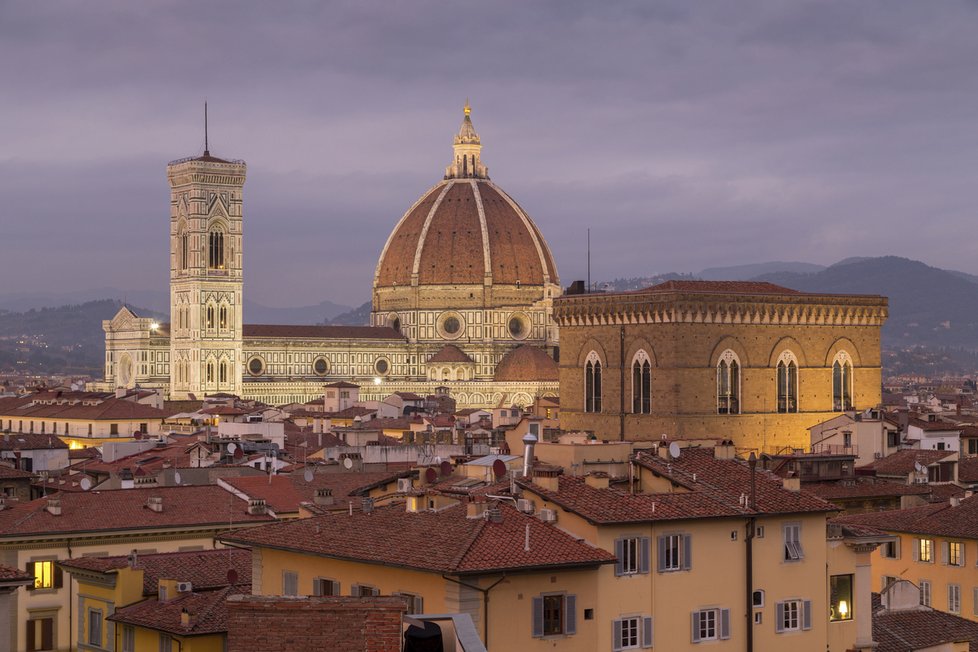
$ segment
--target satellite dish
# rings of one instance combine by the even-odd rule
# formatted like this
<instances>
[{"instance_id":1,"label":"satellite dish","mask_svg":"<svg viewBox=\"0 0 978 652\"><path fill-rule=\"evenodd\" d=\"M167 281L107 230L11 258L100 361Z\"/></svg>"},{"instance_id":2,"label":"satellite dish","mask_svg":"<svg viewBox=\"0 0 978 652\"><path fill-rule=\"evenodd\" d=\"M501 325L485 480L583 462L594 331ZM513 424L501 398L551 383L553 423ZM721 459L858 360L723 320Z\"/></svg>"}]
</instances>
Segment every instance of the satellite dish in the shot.
<instances>
[{"instance_id":1,"label":"satellite dish","mask_svg":"<svg viewBox=\"0 0 978 652\"><path fill-rule=\"evenodd\" d=\"M232 455L236 452L238 448L236 444L234 443L229 443L227 449L228 453Z\"/></svg>"},{"instance_id":2,"label":"satellite dish","mask_svg":"<svg viewBox=\"0 0 978 652\"><path fill-rule=\"evenodd\" d=\"M350 458L346 458L343 460L343 464L344 468L348 469L348 470L353 468L353 460Z\"/></svg>"},{"instance_id":3,"label":"satellite dish","mask_svg":"<svg viewBox=\"0 0 978 652\"><path fill-rule=\"evenodd\" d=\"M230 568L227 573L227 580L229 585L233 585L237 583L238 577L238 573L234 568Z\"/></svg>"},{"instance_id":4,"label":"satellite dish","mask_svg":"<svg viewBox=\"0 0 978 652\"><path fill-rule=\"evenodd\" d=\"M137 440L137 441L142 439L143 437L143 433L139 431L137 431L133 433L133 439Z\"/></svg>"},{"instance_id":5,"label":"satellite dish","mask_svg":"<svg viewBox=\"0 0 978 652\"><path fill-rule=\"evenodd\" d=\"M83 491L89 491L92 486L92 482L90 478L86 477L80 480L80 486Z\"/></svg>"},{"instance_id":6,"label":"satellite dish","mask_svg":"<svg viewBox=\"0 0 978 652\"><path fill-rule=\"evenodd\" d=\"M674 459L680 458L681 454L681 449L677 442L673 442L669 444L669 452L670 456Z\"/></svg>"},{"instance_id":7,"label":"satellite dish","mask_svg":"<svg viewBox=\"0 0 978 652\"><path fill-rule=\"evenodd\" d=\"M498 479L505 475L507 471L506 465L500 458L494 461L492 466L494 477Z\"/></svg>"},{"instance_id":8,"label":"satellite dish","mask_svg":"<svg viewBox=\"0 0 978 652\"><path fill-rule=\"evenodd\" d=\"M915 470L919 473L923 472L926 468L918 461L914 461L914 466Z\"/></svg>"},{"instance_id":9,"label":"satellite dish","mask_svg":"<svg viewBox=\"0 0 978 652\"><path fill-rule=\"evenodd\" d=\"M303 475L304 479L307 483L312 481L314 477L314 474L312 469L310 468L306 468Z\"/></svg>"},{"instance_id":10,"label":"satellite dish","mask_svg":"<svg viewBox=\"0 0 978 652\"><path fill-rule=\"evenodd\" d=\"M442 461L441 457L439 456L435 456L433 460L435 464L440 464Z\"/></svg>"},{"instance_id":11,"label":"satellite dish","mask_svg":"<svg viewBox=\"0 0 978 652\"><path fill-rule=\"evenodd\" d=\"M182 482L182 477L180 473L179 472L175 472L174 476L174 480L175 484L180 485Z\"/></svg>"},{"instance_id":12,"label":"satellite dish","mask_svg":"<svg viewBox=\"0 0 978 652\"><path fill-rule=\"evenodd\" d=\"M451 463L447 461L443 461L440 466L441 476L447 476L451 475L452 471L452 467Z\"/></svg>"},{"instance_id":13,"label":"satellite dish","mask_svg":"<svg viewBox=\"0 0 978 652\"><path fill-rule=\"evenodd\" d=\"M236 447L233 453L233 458L237 460L239 460L243 458L244 457L244 453L242 449L238 447Z\"/></svg>"},{"instance_id":14,"label":"satellite dish","mask_svg":"<svg viewBox=\"0 0 978 652\"><path fill-rule=\"evenodd\" d=\"M434 469L429 467L425 472L425 479L428 484L432 484L436 481L437 477L437 473Z\"/></svg>"}]
</instances>

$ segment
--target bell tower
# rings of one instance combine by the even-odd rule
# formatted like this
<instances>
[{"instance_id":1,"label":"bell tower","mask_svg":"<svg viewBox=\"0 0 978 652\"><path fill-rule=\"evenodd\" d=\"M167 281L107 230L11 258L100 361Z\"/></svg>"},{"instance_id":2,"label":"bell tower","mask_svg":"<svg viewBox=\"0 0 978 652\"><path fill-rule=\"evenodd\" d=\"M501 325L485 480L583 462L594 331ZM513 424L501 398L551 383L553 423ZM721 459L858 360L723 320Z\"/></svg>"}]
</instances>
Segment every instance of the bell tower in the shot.
<instances>
[{"instance_id":1,"label":"bell tower","mask_svg":"<svg viewBox=\"0 0 978 652\"><path fill-rule=\"evenodd\" d=\"M204 155L170 162L166 169L171 192L170 209L170 398L187 399L191 393L198 397L219 392L242 394L242 292L243 288L242 243L242 191L246 176L245 161L221 159L210 154L205 137Z\"/></svg>"}]
</instances>

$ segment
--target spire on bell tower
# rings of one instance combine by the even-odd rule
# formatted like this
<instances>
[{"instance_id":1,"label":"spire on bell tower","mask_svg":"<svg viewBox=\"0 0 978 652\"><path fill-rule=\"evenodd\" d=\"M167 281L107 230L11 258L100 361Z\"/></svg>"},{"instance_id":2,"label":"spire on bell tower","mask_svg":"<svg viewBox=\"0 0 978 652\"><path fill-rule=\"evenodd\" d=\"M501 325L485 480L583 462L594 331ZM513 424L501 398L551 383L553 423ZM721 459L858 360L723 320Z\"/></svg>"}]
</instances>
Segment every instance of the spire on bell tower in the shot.
<instances>
[{"instance_id":1,"label":"spire on bell tower","mask_svg":"<svg viewBox=\"0 0 978 652\"><path fill-rule=\"evenodd\" d=\"M471 118L471 107L467 99L463 109L464 117L459 131L454 138L454 161L446 168L445 179L464 178L488 179L488 169L481 161L481 142L479 136L475 130Z\"/></svg>"}]
</instances>

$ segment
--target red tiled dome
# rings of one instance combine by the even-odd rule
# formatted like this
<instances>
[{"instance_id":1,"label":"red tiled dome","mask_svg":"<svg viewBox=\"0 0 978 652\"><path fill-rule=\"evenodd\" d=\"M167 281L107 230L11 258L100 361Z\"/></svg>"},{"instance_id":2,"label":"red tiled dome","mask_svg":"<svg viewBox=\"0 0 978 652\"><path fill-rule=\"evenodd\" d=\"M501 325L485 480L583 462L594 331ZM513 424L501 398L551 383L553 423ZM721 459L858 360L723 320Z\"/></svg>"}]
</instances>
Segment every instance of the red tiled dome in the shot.
<instances>
[{"instance_id":1,"label":"red tiled dome","mask_svg":"<svg viewBox=\"0 0 978 652\"><path fill-rule=\"evenodd\" d=\"M527 345L523 345L514 349L505 355L498 364L494 374L494 380L498 382L541 382L558 380L558 367L555 361L542 349Z\"/></svg>"},{"instance_id":2,"label":"red tiled dome","mask_svg":"<svg viewBox=\"0 0 978 652\"><path fill-rule=\"evenodd\" d=\"M514 200L488 179L470 178L466 179L447 179L430 190L407 212L394 229L381 256L375 275L375 287L410 286L416 273L418 285L483 285L488 276L494 284L539 286L559 282L552 255L538 228Z\"/></svg>"}]
</instances>

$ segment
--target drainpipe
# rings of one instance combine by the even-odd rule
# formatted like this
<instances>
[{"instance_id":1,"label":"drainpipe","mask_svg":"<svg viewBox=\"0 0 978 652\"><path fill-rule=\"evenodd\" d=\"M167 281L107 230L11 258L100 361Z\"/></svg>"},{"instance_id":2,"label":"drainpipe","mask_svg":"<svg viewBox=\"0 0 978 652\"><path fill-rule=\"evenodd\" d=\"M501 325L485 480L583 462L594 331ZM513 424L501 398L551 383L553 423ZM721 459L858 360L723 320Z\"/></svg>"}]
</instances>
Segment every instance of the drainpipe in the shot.
<instances>
[{"instance_id":1,"label":"drainpipe","mask_svg":"<svg viewBox=\"0 0 978 652\"><path fill-rule=\"evenodd\" d=\"M625 441L625 382L626 378L625 359L625 328L622 324L620 327L620 349L619 353L620 367L620 378L619 395L620 399L619 428L619 437L620 441Z\"/></svg>"},{"instance_id":2,"label":"drainpipe","mask_svg":"<svg viewBox=\"0 0 978 652\"><path fill-rule=\"evenodd\" d=\"M746 635L746 652L753 652L753 541L756 529L756 518L754 514L756 510L756 475L757 457L752 451L748 461L750 472L750 497L749 508L752 515L747 519L746 542L746 616L747 623Z\"/></svg>"},{"instance_id":3,"label":"drainpipe","mask_svg":"<svg viewBox=\"0 0 978 652\"><path fill-rule=\"evenodd\" d=\"M505 572L499 579L488 587L484 589L476 585L466 583L447 576L443 574L442 578L465 587L480 591L483 595L483 640L486 650L489 650L488 623L489 592L496 586L506 579Z\"/></svg>"}]
</instances>

